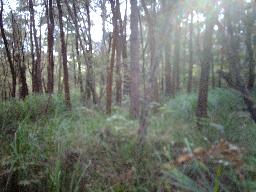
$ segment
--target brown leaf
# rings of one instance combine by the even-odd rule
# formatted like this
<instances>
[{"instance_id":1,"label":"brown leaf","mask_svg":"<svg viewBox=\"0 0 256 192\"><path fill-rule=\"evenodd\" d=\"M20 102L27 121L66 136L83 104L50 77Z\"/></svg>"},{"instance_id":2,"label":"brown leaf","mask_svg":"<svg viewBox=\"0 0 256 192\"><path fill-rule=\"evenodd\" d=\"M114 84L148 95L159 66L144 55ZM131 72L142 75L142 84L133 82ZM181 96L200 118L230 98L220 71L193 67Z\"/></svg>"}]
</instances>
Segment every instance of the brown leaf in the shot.
<instances>
[{"instance_id":1,"label":"brown leaf","mask_svg":"<svg viewBox=\"0 0 256 192\"><path fill-rule=\"evenodd\" d=\"M176 161L178 164L181 164L186 162L192 160L193 155L191 154L184 154L180 156L179 156Z\"/></svg>"}]
</instances>

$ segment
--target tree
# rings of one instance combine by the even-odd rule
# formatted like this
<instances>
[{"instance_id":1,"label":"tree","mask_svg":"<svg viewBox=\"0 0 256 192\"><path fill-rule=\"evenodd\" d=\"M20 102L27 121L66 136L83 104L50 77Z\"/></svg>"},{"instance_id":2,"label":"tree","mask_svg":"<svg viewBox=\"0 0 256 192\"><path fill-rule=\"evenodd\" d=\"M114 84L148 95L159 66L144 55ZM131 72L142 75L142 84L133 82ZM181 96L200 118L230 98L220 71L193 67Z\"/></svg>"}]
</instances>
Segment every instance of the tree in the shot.
<instances>
[{"instance_id":1,"label":"tree","mask_svg":"<svg viewBox=\"0 0 256 192\"><path fill-rule=\"evenodd\" d=\"M130 0L131 8L130 27L131 31L130 40L130 113L131 117L136 118L138 118L140 113L140 100L139 81L140 83L139 74L139 49L140 51L139 44L139 38L138 40L139 32L138 26L139 16L139 11L137 3L137 0Z\"/></svg>"},{"instance_id":2,"label":"tree","mask_svg":"<svg viewBox=\"0 0 256 192\"><path fill-rule=\"evenodd\" d=\"M172 74L171 57L170 59L171 51L171 46L170 42L171 44L170 37L171 39L171 35L170 33L167 37L165 47L165 86L166 90L165 91L167 96L171 96L173 94L173 90L172 89L173 87L172 82L173 84L172 79Z\"/></svg>"},{"instance_id":3,"label":"tree","mask_svg":"<svg viewBox=\"0 0 256 192\"><path fill-rule=\"evenodd\" d=\"M249 66L249 70L248 85L247 85L249 90L250 90L254 87L255 77L255 62L254 53L252 45L252 34L255 17L254 19L254 12L255 10L251 11L253 12L248 11L247 15L244 19L245 27L245 43L246 47L247 59ZM254 10L256 6L254 4L253 6Z\"/></svg>"},{"instance_id":4,"label":"tree","mask_svg":"<svg viewBox=\"0 0 256 192\"><path fill-rule=\"evenodd\" d=\"M19 25L15 18L14 14L11 11L12 21L12 25L13 37L12 35L13 41L13 61L16 65L18 70L18 77L20 86L19 87L19 96L22 100L23 99L28 95L28 89L26 77L25 54L24 56L24 41L26 37L26 33L25 31L23 36L22 25L21 27L22 20L19 21Z\"/></svg>"},{"instance_id":5,"label":"tree","mask_svg":"<svg viewBox=\"0 0 256 192\"><path fill-rule=\"evenodd\" d=\"M156 39L156 31L155 27L157 23L156 22L156 12L155 8L156 4L156 1L152 1L152 5L151 6L153 10L151 14L145 2L145 0L142 0L141 2L143 9L144 10L148 28L148 40L150 52L150 64L149 71L148 86L146 86L146 93L149 97L149 101L156 101L159 99L158 96L158 89L157 74L157 70L159 66L158 59L157 51L158 49L158 45Z\"/></svg>"},{"instance_id":6,"label":"tree","mask_svg":"<svg viewBox=\"0 0 256 192\"><path fill-rule=\"evenodd\" d=\"M238 47L239 40L237 36L235 36L233 24L232 19L232 14L234 14L234 7L232 7L232 1L224 1L225 15L225 19L227 30L227 34L222 41L227 61L228 61L229 67L229 72L219 71L219 73L223 79L227 82L230 87L240 92L247 107L247 109L250 114L252 119L256 122L256 110L255 103L249 91L246 83L240 72L241 70L240 59L239 54ZM225 29L220 27L223 33ZM226 43L224 45L224 42L228 42Z\"/></svg>"},{"instance_id":7,"label":"tree","mask_svg":"<svg viewBox=\"0 0 256 192\"><path fill-rule=\"evenodd\" d=\"M127 39L126 41L127 33L126 29L127 25L127 8L128 0L125 0L126 3L125 14L123 21L122 28L122 50L123 68L123 95L129 95L130 87L130 80L129 76L128 61L127 44Z\"/></svg>"},{"instance_id":8,"label":"tree","mask_svg":"<svg viewBox=\"0 0 256 192\"><path fill-rule=\"evenodd\" d=\"M75 42L76 54L76 58L78 65L78 79L79 83L80 93L83 99L85 93L84 92L83 82L82 73L82 65L81 61L80 46L81 46L83 52L85 53L86 51L84 45L84 44L82 41L79 29L78 21L77 6L75 2L75 0L72 1L72 10L71 7L69 5L67 0L65 0L65 2L69 15L71 18L74 24L75 30Z\"/></svg>"},{"instance_id":9,"label":"tree","mask_svg":"<svg viewBox=\"0 0 256 192\"><path fill-rule=\"evenodd\" d=\"M48 34L48 64L47 73L48 77L47 88L47 92L51 94L53 93L54 87L54 57L53 53L54 39L53 35L54 33L54 24L53 7L53 0L47 0L46 3L46 14L47 18Z\"/></svg>"},{"instance_id":10,"label":"tree","mask_svg":"<svg viewBox=\"0 0 256 192\"><path fill-rule=\"evenodd\" d=\"M193 23L194 19L193 21L194 16L193 9L190 14L190 18L189 31L189 66L188 77L187 92L190 93L191 93L192 89L192 84L193 78L192 80L193 70L193 34L194 32L193 27Z\"/></svg>"},{"instance_id":11,"label":"tree","mask_svg":"<svg viewBox=\"0 0 256 192\"><path fill-rule=\"evenodd\" d=\"M95 84L93 66L93 59L92 61L93 55L92 45L91 32L91 26L90 9L90 1L87 0L85 4L87 19L88 35L87 33L88 39L88 46L89 48L87 52L88 53L87 58L87 65L86 82L86 98L88 101L91 97L92 95L93 103L96 104L97 102L97 97L95 88Z\"/></svg>"},{"instance_id":12,"label":"tree","mask_svg":"<svg viewBox=\"0 0 256 192\"><path fill-rule=\"evenodd\" d=\"M181 20L180 16L178 16L176 17L175 30L175 39L174 46L175 44L174 51L174 59L173 64L174 62L173 75L173 83L174 87L173 89L175 94L180 88L180 47L181 29L180 24Z\"/></svg>"},{"instance_id":13,"label":"tree","mask_svg":"<svg viewBox=\"0 0 256 192\"><path fill-rule=\"evenodd\" d=\"M61 3L61 0L56 0L57 4L58 12L59 25L60 31L61 49L62 61L63 68L64 80L64 88L65 102L68 109L71 110L70 92L69 87L69 78L67 62L67 50L66 46L65 37L63 26L63 15Z\"/></svg>"},{"instance_id":14,"label":"tree","mask_svg":"<svg viewBox=\"0 0 256 192\"><path fill-rule=\"evenodd\" d=\"M41 53L37 37L37 30L35 24L34 7L33 0L29 0L29 4L30 20L30 30L31 40L32 66L32 86L33 92L37 93L42 92L42 88L41 65ZM34 56L34 52L33 48L35 44L36 60ZM34 44L33 46L33 42L34 40Z\"/></svg>"},{"instance_id":15,"label":"tree","mask_svg":"<svg viewBox=\"0 0 256 192\"><path fill-rule=\"evenodd\" d=\"M107 67L107 76L106 93L106 113L110 115L112 110L112 93L113 77L113 73L115 58L116 51L117 35L117 17L115 5L115 1L114 0L110 0L111 8L113 15L112 20L113 26L112 41L111 56L109 65Z\"/></svg>"},{"instance_id":16,"label":"tree","mask_svg":"<svg viewBox=\"0 0 256 192\"><path fill-rule=\"evenodd\" d=\"M115 24L116 24L117 32L116 36L117 40L116 53L116 103L120 106L121 106L122 98L122 83L121 66L121 58L124 44L122 36L123 32L123 25L120 10L120 4L119 0L116 0L116 7L117 21Z\"/></svg>"},{"instance_id":17,"label":"tree","mask_svg":"<svg viewBox=\"0 0 256 192\"><path fill-rule=\"evenodd\" d=\"M213 38L212 40L213 32L214 20L213 16L209 15L208 15L206 19L206 28L204 33L203 46L203 55L202 53L203 58L201 64L201 71L199 87L198 98L196 113L196 115L200 122L201 117L202 118L207 118L208 89L209 75L210 65L212 54L212 44Z\"/></svg>"},{"instance_id":18,"label":"tree","mask_svg":"<svg viewBox=\"0 0 256 192\"><path fill-rule=\"evenodd\" d=\"M16 93L16 77L17 77L14 64L11 57L11 54L8 43L5 33L4 25L3 24L3 0L1 0L1 4L0 17L0 21L1 35L4 42L4 46L5 46L6 53L10 68L12 77L12 83L11 96L14 97L15 97Z\"/></svg>"}]
</instances>

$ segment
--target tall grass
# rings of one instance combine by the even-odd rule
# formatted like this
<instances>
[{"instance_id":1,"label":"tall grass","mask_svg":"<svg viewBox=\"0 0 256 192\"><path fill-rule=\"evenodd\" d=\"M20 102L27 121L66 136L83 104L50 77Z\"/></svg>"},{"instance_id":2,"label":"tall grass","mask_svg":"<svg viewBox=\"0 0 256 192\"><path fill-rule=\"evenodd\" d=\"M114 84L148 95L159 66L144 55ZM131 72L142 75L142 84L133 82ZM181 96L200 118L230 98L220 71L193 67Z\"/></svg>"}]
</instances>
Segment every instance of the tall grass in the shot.
<instances>
[{"instance_id":1,"label":"tall grass","mask_svg":"<svg viewBox=\"0 0 256 192\"><path fill-rule=\"evenodd\" d=\"M88 108L80 104L78 96L72 96L74 105L71 112L67 111L62 96L53 96L50 102L47 95L39 95L31 96L22 101L13 100L0 104L0 119L1 137L0 144L4 147L0 149L1 158L0 171L0 187L7 191L40 191L61 192L72 191L76 192L83 191L184 191L252 191L256 189L254 178L256 174L255 169L255 155L254 140L256 136L256 129L244 107L243 101L235 92L219 89L209 91L209 119L202 132L196 128L195 110L197 103L196 94L182 95L170 100L158 108L158 112L151 115L146 143L143 150L138 149L137 136L138 122L129 119L128 111L124 108L114 107L112 116L108 117L98 110ZM221 137L243 148L245 152L244 164L242 172L245 179L241 180L233 167L221 167L221 174L218 173L219 165L207 164L195 160L190 163L179 165L174 164L176 158L185 151L194 149L199 146L206 148L217 142Z\"/></svg>"}]
</instances>

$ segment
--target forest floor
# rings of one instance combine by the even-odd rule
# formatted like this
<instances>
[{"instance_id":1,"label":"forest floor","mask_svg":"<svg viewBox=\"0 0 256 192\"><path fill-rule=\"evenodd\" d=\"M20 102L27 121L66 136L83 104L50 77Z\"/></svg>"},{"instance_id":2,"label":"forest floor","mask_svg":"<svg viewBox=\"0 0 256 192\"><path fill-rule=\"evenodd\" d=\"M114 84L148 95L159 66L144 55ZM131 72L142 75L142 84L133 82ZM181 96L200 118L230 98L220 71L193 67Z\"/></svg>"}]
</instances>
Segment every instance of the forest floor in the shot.
<instances>
[{"instance_id":1,"label":"forest floor","mask_svg":"<svg viewBox=\"0 0 256 192\"><path fill-rule=\"evenodd\" d=\"M191 192L228 191L256 191L256 150L255 146L256 126L246 111L242 100L237 93L221 89L210 90L209 97L209 118L202 122L204 125L200 131L196 125L195 111L197 99L196 94L187 95L182 93L173 99L167 99L161 104L155 103L149 121L150 125L148 129L145 143L141 148L138 144L137 139L138 122L129 118L128 110L125 106L121 107L114 107L112 115L107 116L99 110L83 107L80 103L79 95L73 94L72 98L73 108L71 112L66 110L63 100L60 96L54 96L50 103L47 95L35 96L30 96L23 101L10 101L0 103L0 191L15 191L70 192L89 191L96 192L104 191L115 192L136 191L140 192L167 191Z\"/></svg>"}]
</instances>

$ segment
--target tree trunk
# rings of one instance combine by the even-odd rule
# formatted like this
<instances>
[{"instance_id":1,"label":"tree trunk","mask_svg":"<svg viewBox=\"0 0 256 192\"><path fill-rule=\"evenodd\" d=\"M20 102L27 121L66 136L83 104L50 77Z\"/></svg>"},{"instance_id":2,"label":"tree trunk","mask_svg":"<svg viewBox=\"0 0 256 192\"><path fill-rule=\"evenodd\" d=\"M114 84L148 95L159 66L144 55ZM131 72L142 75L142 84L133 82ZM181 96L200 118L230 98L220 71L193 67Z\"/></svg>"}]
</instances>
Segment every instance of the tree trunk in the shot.
<instances>
[{"instance_id":1,"label":"tree trunk","mask_svg":"<svg viewBox=\"0 0 256 192\"><path fill-rule=\"evenodd\" d=\"M158 67L157 50L156 32L155 30L156 20L156 16L155 9L152 14L150 14L145 2L145 0L142 0L141 3L145 13L148 27L148 38L150 53L150 67L149 72L148 85L146 89L146 93L149 97L149 101L158 101L158 86L157 77L156 75ZM154 3L155 5L155 1L153 1Z\"/></svg>"},{"instance_id":2,"label":"tree trunk","mask_svg":"<svg viewBox=\"0 0 256 192\"><path fill-rule=\"evenodd\" d=\"M117 31L117 39L116 56L116 102L118 106L121 106L122 98L122 84L121 67L121 61L122 51L123 41L122 37L123 31L123 27L121 15L120 10L120 4L119 0L116 0L116 7L115 9L117 16L116 15L117 19L116 25Z\"/></svg>"},{"instance_id":3,"label":"tree trunk","mask_svg":"<svg viewBox=\"0 0 256 192\"><path fill-rule=\"evenodd\" d=\"M171 59L170 55L171 57L171 43L169 39L169 38L166 39L165 50L165 92L167 96L171 96L173 95L172 84L172 72ZM172 35L168 34L168 38L169 37Z\"/></svg>"},{"instance_id":4,"label":"tree trunk","mask_svg":"<svg viewBox=\"0 0 256 192\"><path fill-rule=\"evenodd\" d=\"M112 109L112 93L113 75L114 61L115 57L116 45L116 39L114 34L116 29L114 27L113 31L112 42L112 48L110 62L108 66L107 67L107 74L106 91L106 113L109 115L111 115Z\"/></svg>"},{"instance_id":5,"label":"tree trunk","mask_svg":"<svg viewBox=\"0 0 256 192\"><path fill-rule=\"evenodd\" d=\"M247 109L255 123L256 123L256 109L255 104L246 84L240 73L241 69L239 57L238 46L238 40L235 36L232 23L231 11L233 11L232 6L229 1L225 1L225 17L227 28L228 35L226 38L222 39L223 45L227 60L229 64L229 73L226 73L222 71L219 72L219 73L223 79L224 78L230 87L239 91L242 96L247 107ZM222 29L222 32L224 32L224 29Z\"/></svg>"},{"instance_id":6,"label":"tree trunk","mask_svg":"<svg viewBox=\"0 0 256 192\"><path fill-rule=\"evenodd\" d=\"M78 66L78 78L80 90L81 97L83 98L84 96L84 90L83 83L82 72L81 68L82 66L81 62L81 58L79 46L79 40L81 45L82 45L81 40L80 42L81 38L80 35L79 28L77 20L77 11L75 2L73 0L72 4L74 16L73 20L75 27L75 43L76 51L76 55ZM66 1L65 1L67 6L68 6ZM71 14L71 9L70 11L70 16ZM83 51L85 51L84 49Z\"/></svg>"},{"instance_id":7,"label":"tree trunk","mask_svg":"<svg viewBox=\"0 0 256 192\"><path fill-rule=\"evenodd\" d=\"M108 0L100 0L101 9L102 25L102 39L101 52L104 53L106 48L106 42L107 38L106 31L106 24L107 16L106 1Z\"/></svg>"},{"instance_id":8,"label":"tree trunk","mask_svg":"<svg viewBox=\"0 0 256 192\"><path fill-rule=\"evenodd\" d=\"M140 110L140 98L139 83L140 81L139 76L140 72L139 65L139 51L140 47L139 42L139 31L138 27L139 15L139 11L137 3L137 0L130 0L131 6L130 29L131 27L130 44L130 53L131 57L130 62L130 91L130 113L131 117L136 118L140 117L139 116ZM145 129L141 129L140 133L142 137L143 134L144 136Z\"/></svg>"},{"instance_id":9,"label":"tree trunk","mask_svg":"<svg viewBox=\"0 0 256 192\"><path fill-rule=\"evenodd\" d=\"M175 39L174 58L174 62L173 77L174 93L176 93L180 88L180 37L181 33L180 24L180 17L179 19L177 15L175 27Z\"/></svg>"},{"instance_id":10,"label":"tree trunk","mask_svg":"<svg viewBox=\"0 0 256 192\"><path fill-rule=\"evenodd\" d=\"M212 88L214 89L216 85L214 84L216 84L215 81L215 67L214 58L212 54L211 59L210 65L211 67L211 76Z\"/></svg>"},{"instance_id":11,"label":"tree trunk","mask_svg":"<svg viewBox=\"0 0 256 192\"><path fill-rule=\"evenodd\" d=\"M193 31L194 33L193 26L193 9L191 12L191 18L189 28L189 34L190 32L189 37L189 62L188 79L187 92L190 93L191 93L192 89L193 75Z\"/></svg>"},{"instance_id":12,"label":"tree trunk","mask_svg":"<svg viewBox=\"0 0 256 192\"><path fill-rule=\"evenodd\" d=\"M127 47L127 40L126 42L127 33L126 29L127 23L127 5L128 1L126 0L126 4L124 20L122 28L123 28L122 33L122 46L123 46L122 50L123 68L123 95L129 96L130 87L130 83L129 72L127 60L128 60Z\"/></svg>"},{"instance_id":13,"label":"tree trunk","mask_svg":"<svg viewBox=\"0 0 256 192\"><path fill-rule=\"evenodd\" d=\"M48 0L48 4L46 8L48 14L47 15L48 34L48 65L47 72L48 77L47 86L47 92L51 94L53 93L54 89L54 58L53 54L54 38L53 36L54 32L54 24L53 7L53 2L52 0Z\"/></svg>"},{"instance_id":14,"label":"tree trunk","mask_svg":"<svg viewBox=\"0 0 256 192\"><path fill-rule=\"evenodd\" d=\"M206 21L206 27L204 36L203 55L202 53L203 58L201 64L201 75L199 85L198 101L197 104L196 115L199 121L200 121L201 118L206 118L207 116L207 112L208 94L208 90L209 74L210 66L212 51L212 45L213 25L213 19L211 18L207 18Z\"/></svg>"},{"instance_id":15,"label":"tree trunk","mask_svg":"<svg viewBox=\"0 0 256 192\"><path fill-rule=\"evenodd\" d=\"M7 57L9 64L11 72L12 78L12 83L11 96L14 97L15 97L16 93L16 73L14 64L11 57L11 51L10 53L8 42L6 37L4 28L3 23L3 0L1 0L1 4L0 17L0 21L1 35L4 42L5 49L6 51Z\"/></svg>"},{"instance_id":16,"label":"tree trunk","mask_svg":"<svg viewBox=\"0 0 256 192\"><path fill-rule=\"evenodd\" d=\"M92 46L91 31L91 27L90 10L90 1L86 1L85 5L87 18L88 42L89 47L87 61L88 61L87 65L86 80L86 98L87 102L92 96L93 102L95 105L97 102L97 96L95 88L95 81L93 68L92 51Z\"/></svg>"},{"instance_id":17,"label":"tree trunk","mask_svg":"<svg viewBox=\"0 0 256 192\"><path fill-rule=\"evenodd\" d=\"M32 76L34 77L32 81L34 81L32 84L33 87L31 88L34 90L32 91L37 93L42 92L42 85L41 68L41 55L39 46L37 36L37 31L35 25L34 9L33 0L29 0L29 4L30 20L31 27L30 29L32 34L32 29L33 31L33 35L32 39L34 40L35 46L36 55L36 59L34 63L32 63Z\"/></svg>"},{"instance_id":18,"label":"tree trunk","mask_svg":"<svg viewBox=\"0 0 256 192\"><path fill-rule=\"evenodd\" d=\"M245 35L245 42L247 53L247 59L249 66L249 71L248 84L247 86L249 90L253 88L254 87L255 77L255 60L252 45L252 33L254 21L252 16L251 18L249 15L249 18L246 18L245 25L246 30ZM250 14L249 12L248 14Z\"/></svg>"},{"instance_id":19,"label":"tree trunk","mask_svg":"<svg viewBox=\"0 0 256 192\"><path fill-rule=\"evenodd\" d=\"M73 73L73 77L75 88L77 85L77 68L76 63L75 50L73 49L75 49L73 44L72 42L71 48L72 46L71 50L72 48L72 54L71 58L72 56L72 61Z\"/></svg>"},{"instance_id":20,"label":"tree trunk","mask_svg":"<svg viewBox=\"0 0 256 192\"><path fill-rule=\"evenodd\" d=\"M20 30L21 26L19 26L15 19L13 14L11 12L12 17L12 21L13 39L13 60L17 65L19 73L18 74L20 87L19 85L19 96L22 100L23 99L28 95L28 88L26 80L26 70L25 63L24 46L23 39L27 38L26 37L26 31L24 36L23 38L22 33Z\"/></svg>"},{"instance_id":21,"label":"tree trunk","mask_svg":"<svg viewBox=\"0 0 256 192\"><path fill-rule=\"evenodd\" d=\"M115 59L115 56L117 48L117 38L118 34L117 21L117 17L115 5L115 1L114 0L110 0L111 8L113 14L112 21L113 25L112 42L112 50L111 54L110 63L108 67L107 65L107 76L106 93L106 113L110 115L111 113L112 107L112 95L113 77L113 71Z\"/></svg>"},{"instance_id":22,"label":"tree trunk","mask_svg":"<svg viewBox=\"0 0 256 192\"><path fill-rule=\"evenodd\" d=\"M220 71L223 71L224 65L223 67L224 63L224 53L221 53L224 51L221 51L220 56ZM222 86L222 79L219 73L218 76L218 87L221 88Z\"/></svg>"},{"instance_id":23,"label":"tree trunk","mask_svg":"<svg viewBox=\"0 0 256 192\"><path fill-rule=\"evenodd\" d=\"M63 16L61 4L61 0L56 0L57 4L58 12L59 23L60 31L61 49L62 57L63 70L64 78L64 88L65 102L68 109L71 110L70 92L69 87L69 77L68 73L67 58L67 49L65 40L65 36L63 26Z\"/></svg>"},{"instance_id":24,"label":"tree trunk","mask_svg":"<svg viewBox=\"0 0 256 192\"><path fill-rule=\"evenodd\" d=\"M146 53L145 55L146 51L146 46L144 46L145 42L144 44L143 33L143 27L141 19L141 17L139 14L139 19L140 35L140 40L141 38L140 42L142 51L142 73L143 89L143 95L145 95L146 91Z\"/></svg>"}]
</instances>

